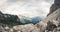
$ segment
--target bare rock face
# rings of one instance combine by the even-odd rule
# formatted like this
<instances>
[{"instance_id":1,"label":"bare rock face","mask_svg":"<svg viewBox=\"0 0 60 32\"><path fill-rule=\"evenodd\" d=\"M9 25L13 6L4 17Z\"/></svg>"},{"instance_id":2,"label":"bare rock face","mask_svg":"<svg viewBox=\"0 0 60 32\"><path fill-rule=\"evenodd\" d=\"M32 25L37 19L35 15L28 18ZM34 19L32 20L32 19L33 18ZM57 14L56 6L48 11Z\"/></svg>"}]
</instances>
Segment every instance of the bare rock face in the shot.
<instances>
[{"instance_id":1,"label":"bare rock face","mask_svg":"<svg viewBox=\"0 0 60 32\"><path fill-rule=\"evenodd\" d=\"M55 2L54 0L55 4L59 5L60 4L60 0L55 0Z\"/></svg>"},{"instance_id":2,"label":"bare rock face","mask_svg":"<svg viewBox=\"0 0 60 32\"><path fill-rule=\"evenodd\" d=\"M55 4L52 4L51 8L50 6L50 11L48 15L46 16L48 16L55 11L60 8L60 0L55 0L54 3Z\"/></svg>"},{"instance_id":3,"label":"bare rock face","mask_svg":"<svg viewBox=\"0 0 60 32\"><path fill-rule=\"evenodd\" d=\"M38 25L36 26L40 28L40 32L42 32L47 31L45 32L53 31L51 32L55 31L56 32L60 30L60 29L57 28L60 27L60 9L57 9L56 11L51 14L46 18L44 20L37 24Z\"/></svg>"}]
</instances>

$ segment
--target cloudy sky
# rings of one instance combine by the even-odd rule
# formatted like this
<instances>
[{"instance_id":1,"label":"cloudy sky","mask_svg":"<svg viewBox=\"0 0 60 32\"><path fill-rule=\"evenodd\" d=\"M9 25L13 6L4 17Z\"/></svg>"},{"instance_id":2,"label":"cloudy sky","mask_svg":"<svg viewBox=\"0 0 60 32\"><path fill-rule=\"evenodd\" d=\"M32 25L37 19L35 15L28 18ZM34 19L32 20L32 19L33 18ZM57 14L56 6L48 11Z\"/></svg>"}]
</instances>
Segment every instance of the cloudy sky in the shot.
<instances>
[{"instance_id":1,"label":"cloudy sky","mask_svg":"<svg viewBox=\"0 0 60 32\"><path fill-rule=\"evenodd\" d=\"M49 13L49 9L51 5L52 5L54 0L0 0L0 10L4 13L17 15L22 15L28 17L32 17L39 16L44 17Z\"/></svg>"}]
</instances>

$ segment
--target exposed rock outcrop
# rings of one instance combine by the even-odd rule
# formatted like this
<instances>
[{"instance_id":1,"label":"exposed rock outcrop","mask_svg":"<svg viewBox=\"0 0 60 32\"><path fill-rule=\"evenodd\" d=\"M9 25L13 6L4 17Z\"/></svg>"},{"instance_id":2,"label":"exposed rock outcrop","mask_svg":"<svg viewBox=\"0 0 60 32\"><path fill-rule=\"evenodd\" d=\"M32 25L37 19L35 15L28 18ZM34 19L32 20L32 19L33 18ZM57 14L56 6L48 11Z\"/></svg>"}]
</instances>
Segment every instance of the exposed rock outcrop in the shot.
<instances>
[{"instance_id":1,"label":"exposed rock outcrop","mask_svg":"<svg viewBox=\"0 0 60 32\"><path fill-rule=\"evenodd\" d=\"M57 10L50 15L42 21L41 22L37 24L37 28L38 27L42 30L39 32L47 31L45 30L51 31L55 31L53 30L57 31L54 29L57 29L60 24L59 25L60 21L60 9Z\"/></svg>"},{"instance_id":2,"label":"exposed rock outcrop","mask_svg":"<svg viewBox=\"0 0 60 32\"><path fill-rule=\"evenodd\" d=\"M48 16L55 11L60 8L60 0L55 0L54 3L55 4L52 4L51 8L50 6L50 11L48 15L46 16Z\"/></svg>"},{"instance_id":3,"label":"exposed rock outcrop","mask_svg":"<svg viewBox=\"0 0 60 32\"><path fill-rule=\"evenodd\" d=\"M60 0L55 0L53 5L50 7L50 11L48 15L47 14L48 17L44 19L44 20L37 24L36 23L37 27L41 28L40 29L40 32L45 32L43 31L50 32L58 32L58 31L60 32L59 30L60 30L60 28L59 29L57 28L60 27L60 6Z\"/></svg>"}]
</instances>

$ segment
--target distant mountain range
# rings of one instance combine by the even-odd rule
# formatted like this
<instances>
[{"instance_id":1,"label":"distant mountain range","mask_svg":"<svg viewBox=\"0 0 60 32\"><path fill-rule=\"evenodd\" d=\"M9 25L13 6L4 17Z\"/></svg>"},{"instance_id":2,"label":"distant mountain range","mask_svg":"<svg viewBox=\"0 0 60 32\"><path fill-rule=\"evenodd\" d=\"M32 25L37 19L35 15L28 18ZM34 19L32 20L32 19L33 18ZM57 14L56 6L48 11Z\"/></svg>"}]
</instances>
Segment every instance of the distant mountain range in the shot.
<instances>
[{"instance_id":1,"label":"distant mountain range","mask_svg":"<svg viewBox=\"0 0 60 32\"><path fill-rule=\"evenodd\" d=\"M30 18L25 16L19 15L21 16L16 15L6 14L2 14L4 13L0 12L0 23L6 24L9 25L19 25L28 24L32 23L35 24L42 20L42 17L37 17L39 16L35 17Z\"/></svg>"},{"instance_id":2,"label":"distant mountain range","mask_svg":"<svg viewBox=\"0 0 60 32\"><path fill-rule=\"evenodd\" d=\"M20 18L20 22L26 24L32 23L35 24L42 20L42 17L36 16L38 17L33 17L31 18L23 16L20 15L20 17L18 16Z\"/></svg>"},{"instance_id":3,"label":"distant mountain range","mask_svg":"<svg viewBox=\"0 0 60 32\"><path fill-rule=\"evenodd\" d=\"M40 17L36 16L38 17L33 17L32 20L33 23L37 23L42 20L42 17Z\"/></svg>"}]
</instances>

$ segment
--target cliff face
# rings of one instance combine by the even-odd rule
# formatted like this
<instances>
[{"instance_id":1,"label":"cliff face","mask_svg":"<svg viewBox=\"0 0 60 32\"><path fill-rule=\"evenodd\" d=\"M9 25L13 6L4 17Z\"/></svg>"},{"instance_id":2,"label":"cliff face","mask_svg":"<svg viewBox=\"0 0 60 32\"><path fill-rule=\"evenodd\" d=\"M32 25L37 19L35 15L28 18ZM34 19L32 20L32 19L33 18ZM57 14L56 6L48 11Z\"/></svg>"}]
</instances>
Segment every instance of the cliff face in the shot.
<instances>
[{"instance_id":1,"label":"cliff face","mask_svg":"<svg viewBox=\"0 0 60 32\"><path fill-rule=\"evenodd\" d=\"M48 15L46 16L48 16L55 11L60 8L60 0L55 0L54 3L55 4L52 4L51 8L50 6L50 11Z\"/></svg>"},{"instance_id":2,"label":"cliff face","mask_svg":"<svg viewBox=\"0 0 60 32\"><path fill-rule=\"evenodd\" d=\"M48 17L44 19L44 20L37 24L37 26L41 29L40 32L45 32L43 31L50 32L58 32L59 31L60 32L59 29L60 31L60 0L55 0L54 3L55 4L52 4L51 8L50 6L50 11L48 15L47 14Z\"/></svg>"},{"instance_id":3,"label":"cliff face","mask_svg":"<svg viewBox=\"0 0 60 32\"><path fill-rule=\"evenodd\" d=\"M54 3L55 4L52 4L51 8L50 6L50 11L48 15L47 14L48 17L44 19L44 20L37 24L37 26L41 29L40 32L45 32L43 31L50 32L58 32L59 31L60 32L59 29L60 31L60 0L55 0Z\"/></svg>"},{"instance_id":4,"label":"cliff face","mask_svg":"<svg viewBox=\"0 0 60 32\"><path fill-rule=\"evenodd\" d=\"M60 5L60 0L55 0L54 3L55 4Z\"/></svg>"},{"instance_id":5,"label":"cliff face","mask_svg":"<svg viewBox=\"0 0 60 32\"><path fill-rule=\"evenodd\" d=\"M60 9L57 10L50 15L39 23L37 25L41 30L40 30L41 32L46 31L48 32L48 31L52 31L52 32L55 30L56 32L60 30L60 28L59 28L59 30L57 28L60 27ZM57 31L55 29L57 29Z\"/></svg>"}]
</instances>

